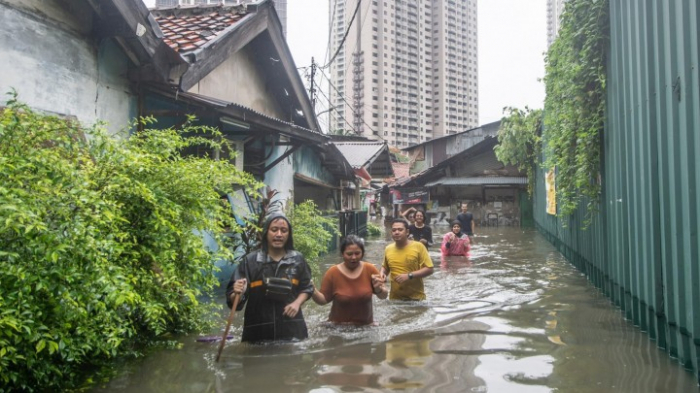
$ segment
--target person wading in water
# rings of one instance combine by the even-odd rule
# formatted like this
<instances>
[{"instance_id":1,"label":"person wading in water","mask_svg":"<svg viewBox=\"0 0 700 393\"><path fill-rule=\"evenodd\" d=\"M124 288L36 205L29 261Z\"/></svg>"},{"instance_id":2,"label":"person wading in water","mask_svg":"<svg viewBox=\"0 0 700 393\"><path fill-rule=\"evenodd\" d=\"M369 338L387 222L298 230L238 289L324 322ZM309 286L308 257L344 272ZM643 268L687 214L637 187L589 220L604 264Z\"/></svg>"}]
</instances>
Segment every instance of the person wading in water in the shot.
<instances>
[{"instance_id":1,"label":"person wading in water","mask_svg":"<svg viewBox=\"0 0 700 393\"><path fill-rule=\"evenodd\" d=\"M236 310L240 310L245 306L244 322L242 337L242 342L256 342L278 340L304 339L308 337L307 327L300 307L310 298L314 290L312 282L310 269L302 254L294 250L291 224L282 213L274 213L267 219L263 229L262 245L261 249L247 254L239 265L227 286L227 301L230 308L236 293L242 294Z\"/></svg>"},{"instance_id":2,"label":"person wading in water","mask_svg":"<svg viewBox=\"0 0 700 393\"><path fill-rule=\"evenodd\" d=\"M321 290L315 290L312 297L317 304L322 305L332 302L329 318L330 322L337 324L366 325L373 323L373 309L372 300L373 294L382 299L387 299L388 291L384 284L379 278L379 272L373 264L362 261L365 252L364 243L358 236L348 235L340 246L343 262L328 269L322 280Z\"/></svg>"},{"instance_id":3,"label":"person wading in water","mask_svg":"<svg viewBox=\"0 0 700 393\"><path fill-rule=\"evenodd\" d=\"M384 259L379 279L384 283L387 274L390 274L391 283L390 300L425 300L423 279L433 273L433 264L424 245L418 242L408 240L408 222L403 219L394 219L391 228L392 238L395 242L386 247Z\"/></svg>"}]
</instances>

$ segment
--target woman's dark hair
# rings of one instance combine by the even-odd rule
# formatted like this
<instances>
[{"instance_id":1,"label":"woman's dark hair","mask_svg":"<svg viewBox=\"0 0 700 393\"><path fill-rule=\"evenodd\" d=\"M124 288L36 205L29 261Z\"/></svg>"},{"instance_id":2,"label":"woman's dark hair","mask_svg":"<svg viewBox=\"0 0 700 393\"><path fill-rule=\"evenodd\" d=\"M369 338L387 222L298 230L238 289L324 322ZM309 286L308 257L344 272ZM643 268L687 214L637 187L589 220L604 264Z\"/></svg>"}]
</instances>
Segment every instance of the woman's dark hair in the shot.
<instances>
[{"instance_id":1,"label":"woman's dark hair","mask_svg":"<svg viewBox=\"0 0 700 393\"><path fill-rule=\"evenodd\" d=\"M414 213L414 217L415 219L415 215L419 213L422 214L424 221L427 219L425 211L424 211L421 209L416 209L416 211Z\"/></svg>"},{"instance_id":2,"label":"woman's dark hair","mask_svg":"<svg viewBox=\"0 0 700 393\"><path fill-rule=\"evenodd\" d=\"M343 254L346 249L349 245L356 245L361 249L362 253L362 257L363 257L365 252L364 241L363 239L355 235L349 235L341 242L340 249L341 254Z\"/></svg>"}]
</instances>

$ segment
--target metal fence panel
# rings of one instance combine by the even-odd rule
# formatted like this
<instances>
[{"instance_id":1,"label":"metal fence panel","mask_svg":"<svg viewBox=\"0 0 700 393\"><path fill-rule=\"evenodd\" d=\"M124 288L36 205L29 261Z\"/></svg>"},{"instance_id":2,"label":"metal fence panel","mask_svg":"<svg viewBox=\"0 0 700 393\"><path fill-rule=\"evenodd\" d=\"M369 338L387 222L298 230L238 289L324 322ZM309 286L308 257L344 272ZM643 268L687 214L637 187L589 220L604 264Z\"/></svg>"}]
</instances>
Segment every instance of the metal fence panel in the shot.
<instances>
[{"instance_id":1,"label":"metal fence panel","mask_svg":"<svg viewBox=\"0 0 700 393\"><path fill-rule=\"evenodd\" d=\"M536 226L574 264L617 305L622 309L627 317L684 366L697 372L700 353L700 252L698 209L700 202L698 187L700 183L700 135L699 6L696 0L610 0L611 40L608 68L607 122L603 142L603 193L599 212L588 230L579 229L585 214L583 206L567 222L567 227L545 211L544 174L538 171L534 203Z\"/></svg>"}]
</instances>

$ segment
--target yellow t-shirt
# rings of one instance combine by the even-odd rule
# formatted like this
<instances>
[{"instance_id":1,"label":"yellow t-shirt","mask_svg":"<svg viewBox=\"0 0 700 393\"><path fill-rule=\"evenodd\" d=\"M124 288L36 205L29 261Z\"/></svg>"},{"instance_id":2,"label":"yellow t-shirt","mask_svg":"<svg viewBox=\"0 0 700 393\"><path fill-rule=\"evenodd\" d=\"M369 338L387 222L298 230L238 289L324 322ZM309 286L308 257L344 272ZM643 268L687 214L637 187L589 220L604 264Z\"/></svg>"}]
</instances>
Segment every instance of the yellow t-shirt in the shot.
<instances>
[{"instance_id":1,"label":"yellow t-shirt","mask_svg":"<svg viewBox=\"0 0 700 393\"><path fill-rule=\"evenodd\" d=\"M393 280L398 275L416 271L426 267L433 267L433 264L425 246L421 243L416 241L409 241L405 247L401 248L397 248L395 243L388 245L385 250L385 255L383 265L384 269L389 271L389 277L391 284L390 299L407 300L424 300L426 297L424 290L423 280L420 277L405 281L403 284L399 284Z\"/></svg>"}]
</instances>

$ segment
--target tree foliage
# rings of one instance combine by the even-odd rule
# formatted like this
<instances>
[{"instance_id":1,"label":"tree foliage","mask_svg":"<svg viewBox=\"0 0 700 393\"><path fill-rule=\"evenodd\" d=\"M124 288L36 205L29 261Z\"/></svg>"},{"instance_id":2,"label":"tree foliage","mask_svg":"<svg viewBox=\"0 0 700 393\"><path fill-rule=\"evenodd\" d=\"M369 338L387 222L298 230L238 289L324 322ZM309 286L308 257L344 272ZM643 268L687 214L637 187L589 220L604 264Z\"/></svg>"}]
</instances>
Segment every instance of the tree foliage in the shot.
<instances>
[{"instance_id":1,"label":"tree foliage","mask_svg":"<svg viewBox=\"0 0 700 393\"><path fill-rule=\"evenodd\" d=\"M499 144L494 148L497 158L503 163L516 166L520 171L525 172L528 178L528 191L532 196L536 174L540 158L541 146L542 110L532 110L527 107L523 110L507 106L504 111L508 115L502 119L498 135Z\"/></svg>"},{"instance_id":2,"label":"tree foliage","mask_svg":"<svg viewBox=\"0 0 700 393\"><path fill-rule=\"evenodd\" d=\"M368 236L373 237L380 236L381 234L381 228L377 225L370 222L368 222L367 225Z\"/></svg>"},{"instance_id":3,"label":"tree foliage","mask_svg":"<svg viewBox=\"0 0 700 393\"><path fill-rule=\"evenodd\" d=\"M588 201L588 218L596 210L601 190L599 179L601 150L601 140L605 119L606 73L606 51L609 46L609 0L567 0L562 14L559 34L547 53L545 78L546 90L544 127L543 138L546 159L544 165L547 169L556 169L556 185L559 213L562 217L570 215L582 201Z\"/></svg>"},{"instance_id":4,"label":"tree foliage","mask_svg":"<svg viewBox=\"0 0 700 393\"><path fill-rule=\"evenodd\" d=\"M328 245L334 235L338 234L337 228L338 224L335 220L323 216L315 204L312 200L308 200L302 203L294 205L290 205L288 217L292 225L294 245L295 249L303 254L311 269L313 277L317 280L320 276L319 257L328 250Z\"/></svg>"},{"instance_id":5,"label":"tree foliage","mask_svg":"<svg viewBox=\"0 0 700 393\"><path fill-rule=\"evenodd\" d=\"M206 145L214 149L226 149L218 130L199 127L142 131L126 139L109 138L99 126L85 128L66 120L35 113L12 98L0 114L0 297L0 389L56 391L80 386L85 368L103 366L116 357L138 353L138 348L173 333L200 329L214 305L198 300L216 285L212 259L227 257L227 248L219 247L221 255L215 255L204 247L200 232L205 231L215 234L217 241L222 242L222 228L232 227L230 207L221 203L221 195L241 186L251 193L259 184L227 162L195 157L182 157L180 152L191 145Z\"/></svg>"}]
</instances>

